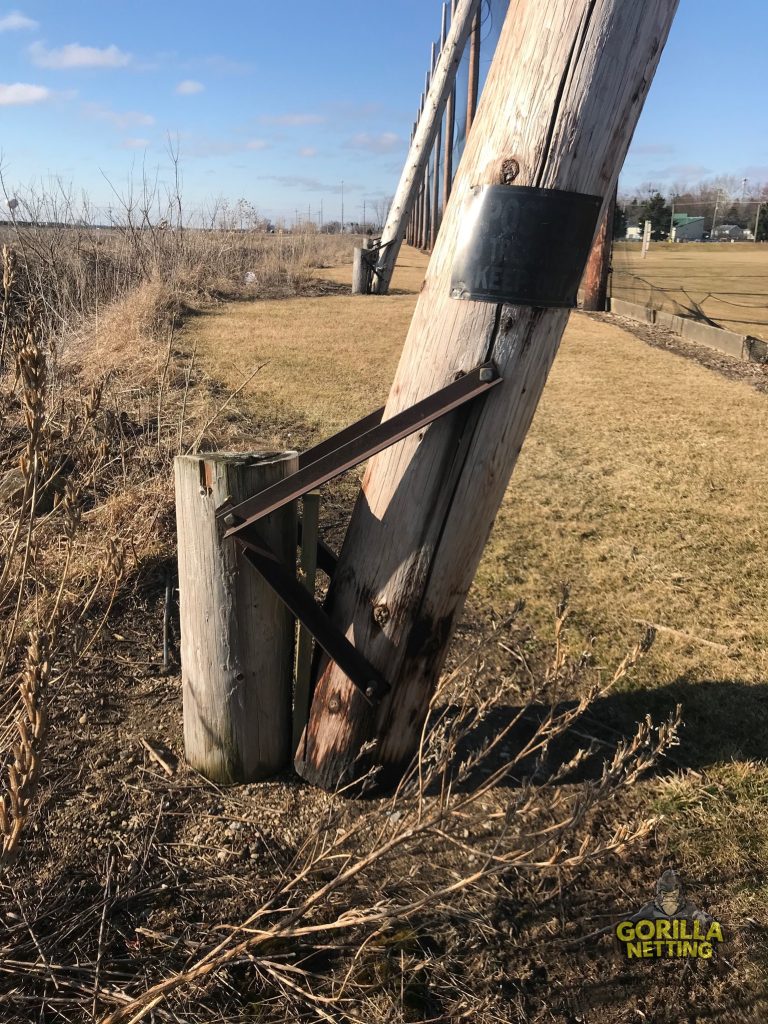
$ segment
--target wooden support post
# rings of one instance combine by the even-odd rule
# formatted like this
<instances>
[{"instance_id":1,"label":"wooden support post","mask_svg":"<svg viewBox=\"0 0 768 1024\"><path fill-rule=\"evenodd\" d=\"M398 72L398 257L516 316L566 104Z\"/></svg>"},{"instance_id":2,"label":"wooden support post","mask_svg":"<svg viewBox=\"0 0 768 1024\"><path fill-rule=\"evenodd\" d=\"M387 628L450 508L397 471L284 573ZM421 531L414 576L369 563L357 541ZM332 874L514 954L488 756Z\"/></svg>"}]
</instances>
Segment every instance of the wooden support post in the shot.
<instances>
[{"instance_id":1,"label":"wooden support post","mask_svg":"<svg viewBox=\"0 0 768 1024\"><path fill-rule=\"evenodd\" d=\"M466 136L468 137L476 115L479 91L480 56L481 48L481 13L479 8L474 20L470 42L469 59L467 108L466 125Z\"/></svg>"},{"instance_id":2,"label":"wooden support post","mask_svg":"<svg viewBox=\"0 0 768 1024\"><path fill-rule=\"evenodd\" d=\"M480 0L459 0L446 42L437 64L419 123L388 216L382 236L382 244L374 287L378 293L387 294L403 238L408 215L416 200L428 158L433 146L437 129L442 117L471 28L473 18L479 7Z\"/></svg>"},{"instance_id":3,"label":"wooden support post","mask_svg":"<svg viewBox=\"0 0 768 1024\"><path fill-rule=\"evenodd\" d=\"M415 213L413 209L409 212L404 240L409 245L413 245L413 233ZM416 122L414 122L411 133L409 147L412 145L416 127Z\"/></svg>"},{"instance_id":4,"label":"wooden support post","mask_svg":"<svg viewBox=\"0 0 768 1024\"><path fill-rule=\"evenodd\" d=\"M422 187L420 203L421 204L420 221L420 232L418 245L423 251L424 245L424 240L426 229L426 214L427 210L426 193L426 174Z\"/></svg>"},{"instance_id":5,"label":"wooden support post","mask_svg":"<svg viewBox=\"0 0 768 1024\"><path fill-rule=\"evenodd\" d=\"M423 224L424 210L423 206L424 198L424 183L423 178L420 184L415 202L416 216L416 227L414 243L415 247L420 248L423 229ZM425 97L425 93L422 92L416 126L418 130L418 123L422 116L423 112ZM377 291L381 293L381 281L378 281ZM384 236L382 234L382 241Z\"/></svg>"},{"instance_id":6,"label":"wooden support post","mask_svg":"<svg viewBox=\"0 0 768 1024\"><path fill-rule=\"evenodd\" d=\"M300 625L298 632L293 718L293 751L297 749L307 722L309 713L313 640L312 635L306 626ZM319 534L319 515L320 491L311 491L302 498L302 527L300 564L303 575L303 582L308 591L314 596L316 580L317 562L317 553Z\"/></svg>"},{"instance_id":7,"label":"wooden support post","mask_svg":"<svg viewBox=\"0 0 768 1024\"><path fill-rule=\"evenodd\" d=\"M495 360L503 381L471 411L445 419L370 460L326 605L335 623L386 678L392 691L375 711L333 663L322 663L297 770L307 779L330 788L378 763L384 779L398 776L417 748L432 693L443 666L448 646L567 323L568 310L452 299L450 284L453 259L471 189L480 184L517 184L606 196L618 176L677 7L677 0L590 0L521 0L510 7L418 303L383 418L387 419L488 358ZM373 740L376 746L358 758L363 744Z\"/></svg>"},{"instance_id":8,"label":"wooden support post","mask_svg":"<svg viewBox=\"0 0 768 1024\"><path fill-rule=\"evenodd\" d=\"M442 118L438 122L433 159L434 163L433 186L430 240L430 250L434 247L440 220L440 161L442 153ZM442 15L440 45L440 53L444 49L447 36L448 5L445 1L442 6Z\"/></svg>"},{"instance_id":9,"label":"wooden support post","mask_svg":"<svg viewBox=\"0 0 768 1024\"><path fill-rule=\"evenodd\" d=\"M447 99L445 117L445 149L443 161L443 191L442 214L444 214L451 193L453 181L453 155L455 124L456 89L454 84ZM456 10L457 0L452 0L452 21Z\"/></svg>"},{"instance_id":10,"label":"wooden support post","mask_svg":"<svg viewBox=\"0 0 768 1024\"><path fill-rule=\"evenodd\" d=\"M370 286L371 274L370 265L366 256L367 247L354 247L353 254L352 295L367 294L370 292Z\"/></svg>"},{"instance_id":11,"label":"wooden support post","mask_svg":"<svg viewBox=\"0 0 768 1024\"><path fill-rule=\"evenodd\" d=\"M425 176L424 195L424 215L421 245L422 250L429 250L431 215L431 192L429 168Z\"/></svg>"},{"instance_id":12,"label":"wooden support post","mask_svg":"<svg viewBox=\"0 0 768 1024\"><path fill-rule=\"evenodd\" d=\"M582 309L589 311L605 311L607 307L609 273L610 273L616 194L615 188L612 197L608 204L592 248L582 282Z\"/></svg>"},{"instance_id":13,"label":"wooden support post","mask_svg":"<svg viewBox=\"0 0 768 1024\"><path fill-rule=\"evenodd\" d=\"M245 783L271 776L283 769L290 760L294 620L280 599L244 560L236 541L222 539L225 528L215 520L215 509L229 497L237 503L299 469L297 452L187 455L175 459L185 752L188 762L209 779L220 784ZM261 534L289 567L295 565L297 523L294 503L260 523Z\"/></svg>"},{"instance_id":14,"label":"wooden support post","mask_svg":"<svg viewBox=\"0 0 768 1024\"><path fill-rule=\"evenodd\" d=\"M427 250L430 231L431 199L430 182L431 172L429 154L427 154L427 159L425 164L424 181L424 206L422 236L420 244L422 250ZM428 96L431 79L435 55L435 48L433 42L432 47L430 69L426 72L425 93L425 97Z\"/></svg>"}]
</instances>

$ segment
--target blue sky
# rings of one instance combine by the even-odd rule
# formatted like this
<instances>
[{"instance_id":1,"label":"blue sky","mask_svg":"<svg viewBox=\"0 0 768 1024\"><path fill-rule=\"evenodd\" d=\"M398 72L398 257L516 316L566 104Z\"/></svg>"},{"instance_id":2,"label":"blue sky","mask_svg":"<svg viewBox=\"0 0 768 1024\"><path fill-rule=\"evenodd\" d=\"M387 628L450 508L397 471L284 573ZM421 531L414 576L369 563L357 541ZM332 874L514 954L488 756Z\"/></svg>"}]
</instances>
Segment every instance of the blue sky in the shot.
<instances>
[{"instance_id":1,"label":"blue sky","mask_svg":"<svg viewBox=\"0 0 768 1024\"><path fill-rule=\"evenodd\" d=\"M179 140L185 202L192 208L221 195L232 202L243 196L269 217L317 214L322 199L326 219L338 218L343 179L347 218L362 216L362 206L392 192L399 174L428 59L429 44L439 29L440 0L390 0L378 7L345 0L332 0L321 8L309 0L228 0L217 5L199 0L30 0L15 8L0 2L0 151L7 187L57 178L87 192L98 207L114 203L112 188L124 193L129 178L148 174L169 182L168 137ZM683 0L622 178L624 187L651 181L664 185L724 173L768 181L768 121L764 75L768 14L766 0L734 0L725 12L717 0Z\"/></svg>"}]
</instances>

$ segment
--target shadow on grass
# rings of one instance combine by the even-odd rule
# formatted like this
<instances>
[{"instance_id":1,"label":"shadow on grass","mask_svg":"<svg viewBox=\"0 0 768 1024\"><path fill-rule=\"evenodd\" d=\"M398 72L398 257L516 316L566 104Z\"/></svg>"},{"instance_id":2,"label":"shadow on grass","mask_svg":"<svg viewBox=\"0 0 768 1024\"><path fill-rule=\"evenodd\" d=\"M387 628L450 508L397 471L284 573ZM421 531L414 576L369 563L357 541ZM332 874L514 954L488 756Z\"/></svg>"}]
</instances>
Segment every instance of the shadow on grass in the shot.
<instances>
[{"instance_id":1,"label":"shadow on grass","mask_svg":"<svg viewBox=\"0 0 768 1024\"><path fill-rule=\"evenodd\" d=\"M682 705L683 726L680 730L680 743L662 758L655 772L661 774L690 768L699 769L731 760L768 761L768 684L753 684L736 681L700 681L681 680L656 688L619 692L597 700L571 727L550 743L545 762L537 771L533 757L520 764L504 784L511 786L518 785L533 772L545 779L549 771L571 759L578 750L593 744L596 750L564 781L579 782L599 777L604 762L611 759L619 743L632 738L640 722L649 714L656 724L674 714L677 704ZM551 709L548 705L532 704L513 727L498 748L493 750L466 786L479 785L483 777L497 770L531 738ZM520 707L506 705L497 708L468 732L455 754L456 765L507 727L520 714ZM576 702L564 702L555 707L560 712L576 707Z\"/></svg>"}]
</instances>

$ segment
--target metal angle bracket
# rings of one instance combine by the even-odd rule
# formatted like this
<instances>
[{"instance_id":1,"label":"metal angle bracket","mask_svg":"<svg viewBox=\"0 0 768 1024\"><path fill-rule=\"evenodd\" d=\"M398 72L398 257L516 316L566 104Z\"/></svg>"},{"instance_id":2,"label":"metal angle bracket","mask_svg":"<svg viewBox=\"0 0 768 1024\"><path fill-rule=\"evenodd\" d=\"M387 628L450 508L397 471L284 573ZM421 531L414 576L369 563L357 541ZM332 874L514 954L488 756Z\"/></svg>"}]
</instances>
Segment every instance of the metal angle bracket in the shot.
<instances>
[{"instance_id":1,"label":"metal angle bracket","mask_svg":"<svg viewBox=\"0 0 768 1024\"><path fill-rule=\"evenodd\" d=\"M333 623L322 607L317 603L309 592L281 562L279 558L252 528L245 533L238 533L233 539L242 549L246 559L276 593L293 614L311 633L319 645L353 683L370 704L375 705L389 692L390 687L383 677Z\"/></svg>"},{"instance_id":2,"label":"metal angle bracket","mask_svg":"<svg viewBox=\"0 0 768 1024\"><path fill-rule=\"evenodd\" d=\"M322 607L254 530L254 524L269 514L481 395L500 383L501 379L494 362L486 362L423 400L382 422L383 407L315 446L300 456L298 471L237 505L227 501L215 513L227 528L224 537L230 537L242 548L245 559L257 571L371 705L377 705L391 688L381 674L335 625ZM337 556L320 540L318 547L318 566L331 577L336 569ZM298 525L298 541L302 541L302 527Z\"/></svg>"},{"instance_id":3,"label":"metal angle bracket","mask_svg":"<svg viewBox=\"0 0 768 1024\"><path fill-rule=\"evenodd\" d=\"M216 515L228 528L224 536L235 536L264 517L366 460L493 388L502 380L493 361L480 365L419 402L382 422L379 410L309 450L300 461L299 470L236 505L226 503L217 510Z\"/></svg>"}]
</instances>

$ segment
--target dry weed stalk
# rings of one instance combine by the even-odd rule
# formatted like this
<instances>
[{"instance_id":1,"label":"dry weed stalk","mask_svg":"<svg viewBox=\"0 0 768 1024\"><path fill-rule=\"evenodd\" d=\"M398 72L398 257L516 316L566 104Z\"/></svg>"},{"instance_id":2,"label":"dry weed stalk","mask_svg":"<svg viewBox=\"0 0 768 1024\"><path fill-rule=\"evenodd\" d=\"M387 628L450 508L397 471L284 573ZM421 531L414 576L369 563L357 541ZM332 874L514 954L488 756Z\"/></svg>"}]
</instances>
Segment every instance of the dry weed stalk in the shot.
<instances>
[{"instance_id":1,"label":"dry weed stalk","mask_svg":"<svg viewBox=\"0 0 768 1024\"><path fill-rule=\"evenodd\" d=\"M553 744L564 737L587 708L620 681L649 648L653 638L648 634L623 660L607 684L592 682L573 705L562 708L557 698L589 672L589 657L569 660L563 640L566 604L558 612L554 659L542 687L499 728L478 739L478 728L499 704L499 695L472 707L473 679L482 672L482 659L461 690L463 704L438 707L446 690L455 690L459 669L446 678L433 701L433 725L424 731L420 750L390 801L364 811L348 825L339 806L307 840L272 895L241 924L221 926L226 935L190 965L160 981L104 1018L103 1024L137 1024L181 990L192 988L235 964L250 964L265 984L276 985L288 1002L330 1020L358 1021L371 989L361 979L366 949L382 945L393 932L417 929L420 918L443 923L463 914L467 899L486 899L498 886L525 875L559 878L607 855L621 855L648 836L656 820L616 825L599 834L595 811L605 810L619 788L630 785L675 743L680 712L656 728L646 720L632 739L621 742L596 779L568 788L561 784L586 761L589 751L581 750L565 762L547 768L544 757ZM315 944L346 955L344 976L320 976L300 966ZM537 710L536 700L546 687L550 703L525 739L517 737L518 727ZM496 767L492 761L507 740L514 749L504 750ZM456 751L469 744L469 752L457 760Z\"/></svg>"},{"instance_id":2,"label":"dry weed stalk","mask_svg":"<svg viewBox=\"0 0 768 1024\"><path fill-rule=\"evenodd\" d=\"M0 525L4 560L0 577L0 684L2 766L0 772L0 866L6 866L17 854L35 788L39 780L47 728L47 699L55 668L58 683L73 669L84 644L83 624L91 604L111 576L113 597L123 571L113 541L107 545L105 562L90 585L85 587L82 572L72 575L72 555L81 534L83 497L103 456L85 435L97 415L101 398L98 386L87 395L84 416L57 406L50 389L50 364L54 349L45 339L45 320L35 299L28 302L23 316L10 323L7 334L16 372L3 378L14 393L18 387L20 416L16 424L17 445L6 456L7 499L12 508ZM53 557L49 548L54 535L64 540ZM56 418L69 420L69 435ZM14 266L5 250L4 267ZM11 288L14 278L9 271L7 280Z\"/></svg>"}]
</instances>

